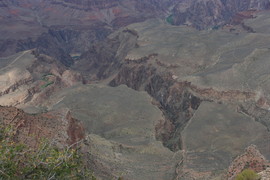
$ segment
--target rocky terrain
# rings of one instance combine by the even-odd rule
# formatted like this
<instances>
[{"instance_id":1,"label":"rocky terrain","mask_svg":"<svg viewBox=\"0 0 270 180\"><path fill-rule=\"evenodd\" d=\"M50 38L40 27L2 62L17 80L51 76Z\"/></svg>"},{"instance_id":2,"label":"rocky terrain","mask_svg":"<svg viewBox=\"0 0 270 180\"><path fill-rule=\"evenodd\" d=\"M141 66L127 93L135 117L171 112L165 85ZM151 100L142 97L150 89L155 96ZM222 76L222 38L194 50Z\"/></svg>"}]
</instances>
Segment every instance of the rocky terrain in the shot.
<instances>
[{"instance_id":1,"label":"rocky terrain","mask_svg":"<svg viewBox=\"0 0 270 180\"><path fill-rule=\"evenodd\" d=\"M267 169L259 173L260 177L261 175L261 180L267 180L269 178L270 172L269 173L270 169L268 167Z\"/></svg>"},{"instance_id":2,"label":"rocky terrain","mask_svg":"<svg viewBox=\"0 0 270 180\"><path fill-rule=\"evenodd\" d=\"M192 0L184 0L177 2L172 11L171 18L173 24L178 25L183 24L190 25L199 29L212 28L216 29L223 25L232 19L233 19L240 15L237 13L249 10L258 11L264 10L268 9L270 4L268 0L248 0L246 1L236 0Z\"/></svg>"},{"instance_id":3,"label":"rocky terrain","mask_svg":"<svg viewBox=\"0 0 270 180\"><path fill-rule=\"evenodd\" d=\"M116 0L104 0L100 1L92 0L82 0L78 1L66 0L50 0L46 1L40 0L27 0L23 1L11 0L0 0L0 23L1 27L0 34L0 56L7 56L27 49L37 48L39 52L53 57L57 59L67 66L72 65L75 57L88 50L95 42L104 40L114 30L132 23L144 21L144 20L158 17L174 25L186 25L194 27L198 29L217 28L221 27L227 23L232 24L241 24L243 28L252 31L249 27L242 23L241 19L250 18L254 16L251 12L255 12L268 9L269 5L268 0L247 0L243 2L239 0L224 1L202 0L198 1L174 0L154 0L150 1L134 0L126 0L122 1Z\"/></svg>"},{"instance_id":4,"label":"rocky terrain","mask_svg":"<svg viewBox=\"0 0 270 180\"><path fill-rule=\"evenodd\" d=\"M84 128L80 122L72 117L68 109L63 109L60 111L54 111L47 113L43 113L35 115L31 114L28 114L21 110L14 107L8 107L0 106L0 115L1 123L4 123L6 125L11 125L15 128L16 132L16 140L24 143L30 146L35 147L40 140L40 139L45 137L47 138L59 146L62 146L67 144L71 145L83 139L85 136Z\"/></svg>"},{"instance_id":5,"label":"rocky terrain","mask_svg":"<svg viewBox=\"0 0 270 180\"><path fill-rule=\"evenodd\" d=\"M262 156L256 147L257 146L251 145L246 149L245 153L239 156L234 160L229 168L227 178L230 179L234 179L236 175L242 171L244 169L248 168L252 169L257 172L262 172L267 166L268 168L270 164L268 163L263 155ZM268 177L270 176L265 176ZM263 180L263 177L262 178Z\"/></svg>"},{"instance_id":6,"label":"rocky terrain","mask_svg":"<svg viewBox=\"0 0 270 180\"><path fill-rule=\"evenodd\" d=\"M1 87L0 98L1 105L10 106L25 107L29 106L30 110L32 105L31 104L39 106L40 101L44 100L51 94L64 88L72 86L79 83L83 83L83 77L78 73L68 69L65 66L49 56L37 54L36 50L29 50L27 51L21 52L5 58L1 58L1 63L2 67L0 70ZM35 112L35 107L32 112Z\"/></svg>"},{"instance_id":7,"label":"rocky terrain","mask_svg":"<svg viewBox=\"0 0 270 180\"><path fill-rule=\"evenodd\" d=\"M249 168L261 173L263 178L267 178L270 155L270 129L269 64L269 0L222 0L218 1L208 0L191 1L181 0L157 0L149 1L135 0L113 1L81 0L40 0L12 1L0 0L0 119L2 123L15 125L18 140L34 146L39 137L45 136L59 144L71 144L84 139L82 149L89 166L99 179L116 179L120 177L127 179L177 179L181 180L198 179L232 179L244 169Z\"/></svg>"},{"instance_id":8,"label":"rocky terrain","mask_svg":"<svg viewBox=\"0 0 270 180\"><path fill-rule=\"evenodd\" d=\"M179 163L176 173L176 179L197 179L226 178L218 176L227 170L226 169L235 156L241 154L248 145L255 144L264 156L269 159L269 130L268 112L267 83L259 78L253 79L254 74L258 77L267 74L267 64L262 57L267 57L262 53L255 53L259 47L263 53L267 45L267 33L250 34L244 33L238 35L227 30L206 32L190 31L182 27L171 27L159 21L150 21L128 26L130 36L134 37L136 41L134 48L128 52L122 64L119 68L119 72L109 84L114 87L122 83L136 90L143 90L149 93L156 101L157 106L163 111L165 119L156 125L156 137L162 141L164 145L173 151L182 150L184 159ZM265 69L255 66L249 70L241 70L247 66L241 65L248 63L253 56L259 59L256 63L263 62ZM99 76L99 78L106 77L108 71L102 71L105 76ZM164 39L157 38L162 31ZM201 49L205 46L205 51L195 51L194 49ZM213 73L213 79L208 79L208 75ZM118 35L109 37L115 41ZM120 32L127 35L127 29ZM256 43L249 43L249 37ZM257 16L262 17L268 14L264 13ZM129 29L133 29L137 33L132 33ZM121 47L116 54L120 54ZM254 18L253 22L259 23ZM118 58L113 55L117 62ZM150 31L149 27L154 27ZM256 71L257 67L261 71ZM192 36L193 41L189 40ZM230 78L231 74L235 77ZM179 39L176 38L178 33Z\"/></svg>"}]
</instances>

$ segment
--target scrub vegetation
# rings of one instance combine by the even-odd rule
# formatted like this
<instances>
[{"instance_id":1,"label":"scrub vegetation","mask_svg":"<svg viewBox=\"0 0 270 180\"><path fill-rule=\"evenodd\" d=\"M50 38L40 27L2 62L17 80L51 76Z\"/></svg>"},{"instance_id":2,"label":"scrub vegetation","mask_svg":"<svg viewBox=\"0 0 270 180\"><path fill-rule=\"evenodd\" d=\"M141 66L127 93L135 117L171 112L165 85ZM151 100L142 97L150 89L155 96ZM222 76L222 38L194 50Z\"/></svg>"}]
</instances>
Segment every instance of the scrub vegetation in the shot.
<instances>
[{"instance_id":1,"label":"scrub vegetation","mask_svg":"<svg viewBox=\"0 0 270 180\"><path fill-rule=\"evenodd\" d=\"M83 163L81 154L77 148L73 146L62 148L58 148L51 143L47 140L41 140L37 147L31 148L24 144L14 141L16 133L12 127L5 127L2 125L0 125L0 179L10 179L14 180L21 179L41 179L39 180L48 179L70 179L74 180L79 179L96 179Z\"/></svg>"}]
</instances>

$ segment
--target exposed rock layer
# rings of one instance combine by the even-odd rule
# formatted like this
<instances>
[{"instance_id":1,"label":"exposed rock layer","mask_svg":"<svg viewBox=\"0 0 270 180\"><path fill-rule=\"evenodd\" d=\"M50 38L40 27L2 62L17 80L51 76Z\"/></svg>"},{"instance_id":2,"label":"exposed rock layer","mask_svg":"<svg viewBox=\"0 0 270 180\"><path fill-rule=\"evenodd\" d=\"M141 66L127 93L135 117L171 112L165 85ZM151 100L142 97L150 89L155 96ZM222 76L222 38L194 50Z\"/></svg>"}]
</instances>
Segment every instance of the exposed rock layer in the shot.
<instances>
[{"instance_id":1,"label":"exposed rock layer","mask_svg":"<svg viewBox=\"0 0 270 180\"><path fill-rule=\"evenodd\" d=\"M51 112L35 115L28 114L21 110L14 107L6 107L0 106L0 118L1 122L5 125L11 125L15 128L16 136L16 140L23 143L27 144L27 145L35 147L40 140L45 137L54 143L59 146L71 145L81 140L85 137L84 129L81 123L77 120L73 118L68 110L63 109L57 112Z\"/></svg>"}]
</instances>

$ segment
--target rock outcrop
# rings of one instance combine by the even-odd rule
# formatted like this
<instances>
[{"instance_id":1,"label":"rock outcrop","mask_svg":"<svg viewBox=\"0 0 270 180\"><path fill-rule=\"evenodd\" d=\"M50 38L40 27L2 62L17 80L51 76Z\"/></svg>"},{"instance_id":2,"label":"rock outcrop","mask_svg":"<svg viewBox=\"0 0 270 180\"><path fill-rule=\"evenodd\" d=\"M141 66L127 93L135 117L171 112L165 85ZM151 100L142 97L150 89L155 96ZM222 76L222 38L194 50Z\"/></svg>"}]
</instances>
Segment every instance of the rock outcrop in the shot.
<instances>
[{"instance_id":1,"label":"rock outcrop","mask_svg":"<svg viewBox=\"0 0 270 180\"><path fill-rule=\"evenodd\" d=\"M267 168L267 169L259 173L258 173L261 179L262 180L266 180L270 179L270 168Z\"/></svg>"},{"instance_id":2,"label":"rock outcrop","mask_svg":"<svg viewBox=\"0 0 270 180\"><path fill-rule=\"evenodd\" d=\"M57 111L39 114L34 115L28 114L21 110L14 107L8 107L0 106L0 117L1 123L7 126L12 125L16 133L15 138L18 142L24 143L30 146L34 147L43 139L41 138L46 138L56 145L61 146L71 145L81 140L85 137L84 127L82 125L78 120L74 119L68 110L64 109Z\"/></svg>"},{"instance_id":3,"label":"rock outcrop","mask_svg":"<svg viewBox=\"0 0 270 180\"><path fill-rule=\"evenodd\" d=\"M252 146L247 147L244 154L241 155L236 158L235 159L230 166L227 174L227 178L228 180L232 180L235 179L236 175L240 173L245 169L251 169L258 173L264 171L270 164L254 145L250 145ZM267 174L267 172L264 173Z\"/></svg>"}]
</instances>

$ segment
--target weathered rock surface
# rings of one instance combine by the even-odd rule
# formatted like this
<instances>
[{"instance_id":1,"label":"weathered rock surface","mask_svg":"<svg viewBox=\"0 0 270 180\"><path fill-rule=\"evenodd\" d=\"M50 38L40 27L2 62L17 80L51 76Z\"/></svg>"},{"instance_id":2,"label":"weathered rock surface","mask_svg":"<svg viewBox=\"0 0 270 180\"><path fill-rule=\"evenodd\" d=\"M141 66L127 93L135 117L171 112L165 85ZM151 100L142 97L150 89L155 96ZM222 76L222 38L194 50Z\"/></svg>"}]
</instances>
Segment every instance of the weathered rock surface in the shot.
<instances>
[{"instance_id":1,"label":"weathered rock surface","mask_svg":"<svg viewBox=\"0 0 270 180\"><path fill-rule=\"evenodd\" d=\"M236 176L236 175L240 173L245 169L251 169L255 171L256 172L260 172L270 165L263 155L260 152L257 148L256 146L252 145L245 149L245 153L239 156L234 160L230 166L227 174L227 178L230 180L233 180Z\"/></svg>"},{"instance_id":2,"label":"weathered rock surface","mask_svg":"<svg viewBox=\"0 0 270 180\"><path fill-rule=\"evenodd\" d=\"M270 179L270 168L267 168L267 169L259 173L259 174L261 178L261 180L266 180Z\"/></svg>"},{"instance_id":3,"label":"weathered rock surface","mask_svg":"<svg viewBox=\"0 0 270 180\"><path fill-rule=\"evenodd\" d=\"M164 118L161 111L151 103L151 97L144 92L137 92L125 86L121 86L114 88L101 85L80 85L53 95L45 105L51 110L66 108L70 109L73 117L83 122L86 132L91 134L86 139L89 144L85 151L89 153L89 163L94 170L96 175L100 176L107 180L110 177L118 177L122 176L125 179L173 179L176 164L180 161L182 157L180 152L175 153L164 147L161 142L157 141L155 137L155 125Z\"/></svg>"},{"instance_id":4,"label":"weathered rock surface","mask_svg":"<svg viewBox=\"0 0 270 180\"><path fill-rule=\"evenodd\" d=\"M45 137L57 145L60 146L70 145L79 141L83 139L85 136L84 128L81 123L77 120L73 118L68 109L62 109L58 111L51 112L39 114L28 114L21 110L14 107L8 107L0 106L0 120L2 124L7 125L11 125L15 128L16 134L16 140L23 143L27 144L27 145L35 147L40 140Z\"/></svg>"}]
</instances>

